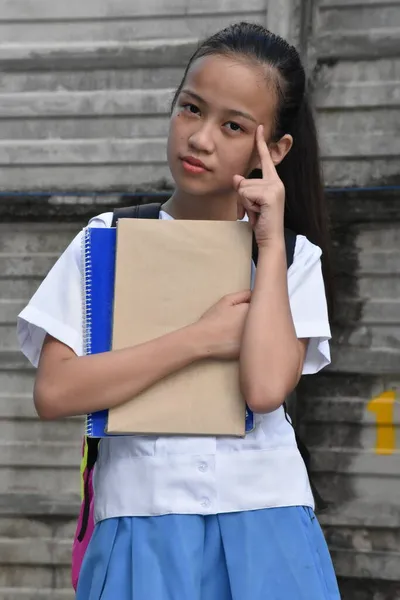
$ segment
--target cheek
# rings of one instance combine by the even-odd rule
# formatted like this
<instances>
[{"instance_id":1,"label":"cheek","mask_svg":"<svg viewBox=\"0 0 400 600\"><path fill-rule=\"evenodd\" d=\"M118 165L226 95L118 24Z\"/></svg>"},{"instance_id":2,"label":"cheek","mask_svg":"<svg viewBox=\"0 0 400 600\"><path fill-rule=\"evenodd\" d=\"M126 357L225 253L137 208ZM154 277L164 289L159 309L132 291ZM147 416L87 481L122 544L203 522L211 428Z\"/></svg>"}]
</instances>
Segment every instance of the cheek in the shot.
<instances>
[{"instance_id":1,"label":"cheek","mask_svg":"<svg viewBox=\"0 0 400 600\"><path fill-rule=\"evenodd\" d=\"M167 143L169 151L170 150L172 149L176 142L177 138L179 134L179 122L180 120L177 115L175 115L171 117L169 125L168 138Z\"/></svg>"},{"instance_id":2,"label":"cheek","mask_svg":"<svg viewBox=\"0 0 400 600\"><path fill-rule=\"evenodd\" d=\"M181 114L176 114L171 117L169 127L168 144L173 143L182 138L185 137L185 132L188 127L185 127L185 123L184 119Z\"/></svg>"}]
</instances>

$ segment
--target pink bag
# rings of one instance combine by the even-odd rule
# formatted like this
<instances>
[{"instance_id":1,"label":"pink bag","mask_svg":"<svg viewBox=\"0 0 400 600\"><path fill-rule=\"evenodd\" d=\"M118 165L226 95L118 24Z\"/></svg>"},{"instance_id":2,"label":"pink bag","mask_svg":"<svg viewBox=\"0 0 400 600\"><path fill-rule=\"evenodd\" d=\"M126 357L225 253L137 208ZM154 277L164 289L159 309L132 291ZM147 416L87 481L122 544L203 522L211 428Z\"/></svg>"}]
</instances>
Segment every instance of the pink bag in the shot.
<instances>
[{"instance_id":1,"label":"pink bag","mask_svg":"<svg viewBox=\"0 0 400 600\"><path fill-rule=\"evenodd\" d=\"M98 439L84 437L81 466L81 497L82 501L72 548L72 567L71 574L73 587L76 591L81 567L85 553L94 530L94 501L93 478L93 468L97 457Z\"/></svg>"}]
</instances>

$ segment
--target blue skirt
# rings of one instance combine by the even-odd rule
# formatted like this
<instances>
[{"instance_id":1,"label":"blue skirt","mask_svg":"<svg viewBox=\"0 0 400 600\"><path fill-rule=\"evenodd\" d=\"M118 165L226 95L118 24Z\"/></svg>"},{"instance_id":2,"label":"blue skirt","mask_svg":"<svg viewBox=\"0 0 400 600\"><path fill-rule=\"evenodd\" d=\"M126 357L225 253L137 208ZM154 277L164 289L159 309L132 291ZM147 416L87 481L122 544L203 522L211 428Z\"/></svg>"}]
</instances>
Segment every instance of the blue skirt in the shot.
<instances>
[{"instance_id":1,"label":"blue skirt","mask_svg":"<svg viewBox=\"0 0 400 600\"><path fill-rule=\"evenodd\" d=\"M208 516L188 515L171 515L151 517L130 517L107 519L96 526L83 563L76 596L77 600L315 600L340 600L334 569L322 531L312 510L304 507L287 507Z\"/></svg>"}]
</instances>

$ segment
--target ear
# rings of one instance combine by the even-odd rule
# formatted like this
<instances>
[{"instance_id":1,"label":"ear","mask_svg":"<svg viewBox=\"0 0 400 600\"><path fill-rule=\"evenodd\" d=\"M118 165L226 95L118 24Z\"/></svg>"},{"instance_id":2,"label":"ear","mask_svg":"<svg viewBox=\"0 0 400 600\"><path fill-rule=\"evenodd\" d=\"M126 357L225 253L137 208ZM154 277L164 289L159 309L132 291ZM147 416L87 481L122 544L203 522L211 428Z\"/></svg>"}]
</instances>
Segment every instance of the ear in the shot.
<instances>
[{"instance_id":1,"label":"ear","mask_svg":"<svg viewBox=\"0 0 400 600\"><path fill-rule=\"evenodd\" d=\"M286 134L277 142L269 142L268 146L272 160L275 166L279 165L285 157L289 152L293 145L293 139L290 134ZM262 172L261 165L257 150L256 149L253 155L253 159L250 164L249 173L248 178L262 178Z\"/></svg>"},{"instance_id":2,"label":"ear","mask_svg":"<svg viewBox=\"0 0 400 600\"><path fill-rule=\"evenodd\" d=\"M269 149L272 160L275 166L279 165L285 157L289 152L292 147L293 143L293 137L289 134L285 134L280 140L276 142L272 142L268 144Z\"/></svg>"},{"instance_id":3,"label":"ear","mask_svg":"<svg viewBox=\"0 0 400 600\"><path fill-rule=\"evenodd\" d=\"M279 141L275 142L269 142L268 146L272 160L275 166L279 165L285 157L289 152L292 147L293 143L293 137L289 134L285 134ZM258 154L257 152L254 156L254 161L251 165L250 172L256 169L261 171L261 165Z\"/></svg>"}]
</instances>

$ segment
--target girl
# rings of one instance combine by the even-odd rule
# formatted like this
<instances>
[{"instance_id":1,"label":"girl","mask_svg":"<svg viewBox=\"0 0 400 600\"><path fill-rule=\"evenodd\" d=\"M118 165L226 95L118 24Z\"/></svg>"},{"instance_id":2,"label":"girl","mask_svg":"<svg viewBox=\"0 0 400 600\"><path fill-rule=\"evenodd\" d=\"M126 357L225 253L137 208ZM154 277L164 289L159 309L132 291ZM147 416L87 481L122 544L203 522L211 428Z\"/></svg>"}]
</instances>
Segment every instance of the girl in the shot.
<instances>
[{"instance_id":1,"label":"girl","mask_svg":"<svg viewBox=\"0 0 400 600\"><path fill-rule=\"evenodd\" d=\"M330 331L325 290L329 287L326 252L324 281L321 270L321 250L327 248L327 226L318 160L316 134L305 91L305 74L296 49L258 25L239 23L212 36L200 46L191 59L173 101L168 142L168 162L177 188L164 206L160 218L232 220L249 217L258 246L259 255L252 293L245 290L217 302L198 322L142 345L100 355L82 356L81 234L75 238L20 316L17 328L22 349L38 370L34 393L35 406L41 419L54 419L117 406L162 378L203 357L239 359L242 394L256 414L256 428L243 439L127 436L102 440L95 470L95 529L81 570L76 599L82 600L337 600L339 595L331 560L313 509L314 503L305 466L297 449L293 429L285 418L282 404L303 374L315 373L328 364ZM287 272L284 239L284 225L298 233L293 264ZM113 216L109 212L92 219L90 227L109 227Z\"/></svg>"}]
</instances>

